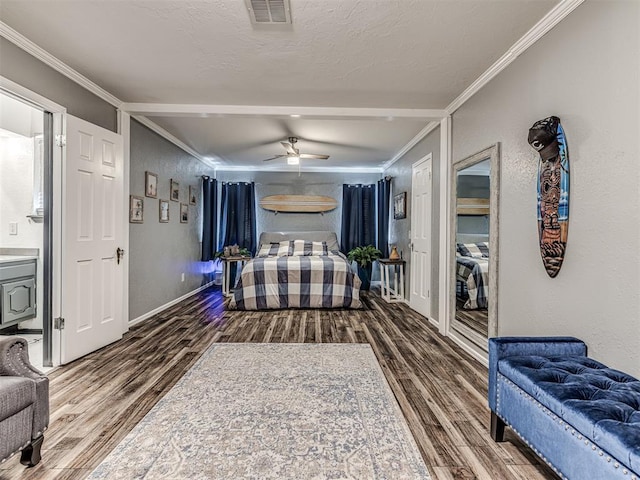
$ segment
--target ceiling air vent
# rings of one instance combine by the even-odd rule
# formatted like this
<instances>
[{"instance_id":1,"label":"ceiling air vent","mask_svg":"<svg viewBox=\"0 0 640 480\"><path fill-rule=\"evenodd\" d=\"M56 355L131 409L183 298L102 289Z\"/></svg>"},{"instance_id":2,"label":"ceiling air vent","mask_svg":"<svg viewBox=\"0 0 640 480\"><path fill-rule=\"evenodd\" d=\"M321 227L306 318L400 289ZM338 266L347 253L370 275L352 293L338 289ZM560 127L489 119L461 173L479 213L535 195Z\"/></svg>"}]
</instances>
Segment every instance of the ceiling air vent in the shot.
<instances>
[{"instance_id":1,"label":"ceiling air vent","mask_svg":"<svg viewBox=\"0 0 640 480\"><path fill-rule=\"evenodd\" d=\"M252 24L291 24L290 5L288 0L245 0L250 16Z\"/></svg>"}]
</instances>

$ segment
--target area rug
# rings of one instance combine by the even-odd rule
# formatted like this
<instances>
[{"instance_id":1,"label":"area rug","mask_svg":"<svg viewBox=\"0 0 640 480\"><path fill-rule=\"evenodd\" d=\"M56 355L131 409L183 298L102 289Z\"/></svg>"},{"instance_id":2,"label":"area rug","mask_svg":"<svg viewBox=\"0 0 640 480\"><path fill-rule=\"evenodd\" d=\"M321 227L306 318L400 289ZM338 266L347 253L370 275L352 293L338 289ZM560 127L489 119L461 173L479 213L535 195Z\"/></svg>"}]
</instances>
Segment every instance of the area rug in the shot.
<instances>
[{"instance_id":1,"label":"area rug","mask_svg":"<svg viewBox=\"0 0 640 480\"><path fill-rule=\"evenodd\" d=\"M359 479L430 479L429 474L395 398L369 344L217 344L212 346L87 478L94 479Z\"/></svg>"}]
</instances>

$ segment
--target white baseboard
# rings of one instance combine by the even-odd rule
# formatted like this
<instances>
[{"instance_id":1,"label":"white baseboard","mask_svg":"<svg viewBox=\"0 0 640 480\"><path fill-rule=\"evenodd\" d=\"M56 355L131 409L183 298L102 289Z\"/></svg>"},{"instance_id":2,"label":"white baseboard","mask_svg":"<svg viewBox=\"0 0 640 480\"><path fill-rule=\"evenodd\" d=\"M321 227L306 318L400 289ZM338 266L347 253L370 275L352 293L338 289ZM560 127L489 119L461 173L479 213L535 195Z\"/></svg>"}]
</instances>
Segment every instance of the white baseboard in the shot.
<instances>
[{"instance_id":1,"label":"white baseboard","mask_svg":"<svg viewBox=\"0 0 640 480\"><path fill-rule=\"evenodd\" d=\"M194 290L152 310L136 318L129 321L128 326L131 327L151 317L184 300L215 284L211 282Z\"/></svg>"}]
</instances>

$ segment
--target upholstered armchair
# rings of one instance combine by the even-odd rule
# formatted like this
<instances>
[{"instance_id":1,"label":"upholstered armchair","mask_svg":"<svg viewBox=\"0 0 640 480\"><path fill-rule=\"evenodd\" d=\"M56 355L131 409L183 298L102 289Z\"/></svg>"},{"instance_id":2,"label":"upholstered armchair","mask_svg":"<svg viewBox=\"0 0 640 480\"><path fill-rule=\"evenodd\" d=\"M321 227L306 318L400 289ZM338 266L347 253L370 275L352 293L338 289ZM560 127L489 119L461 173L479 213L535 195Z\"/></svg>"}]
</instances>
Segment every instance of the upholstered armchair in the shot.
<instances>
[{"instance_id":1,"label":"upholstered armchair","mask_svg":"<svg viewBox=\"0 0 640 480\"><path fill-rule=\"evenodd\" d=\"M40 452L43 440L43 434L49 424L49 380L45 375L33 367L29 362L27 341L19 337L1 337L0 342L0 461L3 462L18 452L21 452L21 463L28 466L34 466L41 460Z\"/></svg>"}]
</instances>

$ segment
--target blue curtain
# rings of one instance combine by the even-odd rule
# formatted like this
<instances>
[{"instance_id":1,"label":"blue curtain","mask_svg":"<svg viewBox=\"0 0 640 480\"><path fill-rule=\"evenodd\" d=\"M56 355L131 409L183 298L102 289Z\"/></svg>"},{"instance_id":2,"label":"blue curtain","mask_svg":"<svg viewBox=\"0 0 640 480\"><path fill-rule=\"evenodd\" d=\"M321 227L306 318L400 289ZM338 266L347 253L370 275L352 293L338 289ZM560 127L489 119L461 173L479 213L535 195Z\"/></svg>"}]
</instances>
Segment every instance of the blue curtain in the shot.
<instances>
[{"instance_id":1,"label":"blue curtain","mask_svg":"<svg viewBox=\"0 0 640 480\"><path fill-rule=\"evenodd\" d=\"M213 259L213 256L216 251L217 241L217 180L206 176L202 176L202 182L203 186L202 190L203 214L203 225L202 248L201 261L209 261Z\"/></svg>"},{"instance_id":2,"label":"blue curtain","mask_svg":"<svg viewBox=\"0 0 640 480\"><path fill-rule=\"evenodd\" d=\"M389 245L388 241L389 233L389 218L390 198L391 178L387 176L386 178L379 180L377 184L377 247L382 253L383 258L389 258Z\"/></svg>"},{"instance_id":3,"label":"blue curtain","mask_svg":"<svg viewBox=\"0 0 640 480\"><path fill-rule=\"evenodd\" d=\"M343 253L347 253L353 248L358 246L373 245L376 243L375 225L375 185L351 185L343 184L342 218L341 241L341 248Z\"/></svg>"},{"instance_id":4,"label":"blue curtain","mask_svg":"<svg viewBox=\"0 0 640 480\"><path fill-rule=\"evenodd\" d=\"M221 250L224 246L237 244L242 248L247 248L253 255L256 250L256 223L255 200L255 185L252 181L251 183L222 183L221 208L221 228L222 228L220 248Z\"/></svg>"}]
</instances>

